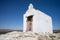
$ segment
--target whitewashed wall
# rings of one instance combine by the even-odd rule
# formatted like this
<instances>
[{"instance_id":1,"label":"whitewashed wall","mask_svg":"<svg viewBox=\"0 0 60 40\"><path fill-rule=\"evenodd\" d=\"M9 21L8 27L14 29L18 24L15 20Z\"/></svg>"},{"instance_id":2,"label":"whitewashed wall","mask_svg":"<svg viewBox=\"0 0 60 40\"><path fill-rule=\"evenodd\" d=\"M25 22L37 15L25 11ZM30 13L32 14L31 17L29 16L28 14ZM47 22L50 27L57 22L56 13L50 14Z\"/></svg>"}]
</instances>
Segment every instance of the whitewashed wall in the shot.
<instances>
[{"instance_id":1,"label":"whitewashed wall","mask_svg":"<svg viewBox=\"0 0 60 40\"><path fill-rule=\"evenodd\" d=\"M46 32L49 33L47 32L52 33L53 32L52 27L52 20L50 16L48 16L45 14L41 12L37 12L39 11L35 12L38 13L34 15L33 18L33 31L36 32L44 32L44 33Z\"/></svg>"},{"instance_id":2,"label":"whitewashed wall","mask_svg":"<svg viewBox=\"0 0 60 40\"><path fill-rule=\"evenodd\" d=\"M52 18L44 13L38 10L34 9L32 4L31 3L28 9L24 15L23 16L23 31L26 32L26 29L27 25L26 27L27 23L26 22L27 18L25 18L31 15L33 15L33 23L32 21L33 25L32 28L33 26L33 31L31 32L44 32L42 33L48 32L46 33L50 32L48 33L53 33L52 22Z\"/></svg>"}]
</instances>

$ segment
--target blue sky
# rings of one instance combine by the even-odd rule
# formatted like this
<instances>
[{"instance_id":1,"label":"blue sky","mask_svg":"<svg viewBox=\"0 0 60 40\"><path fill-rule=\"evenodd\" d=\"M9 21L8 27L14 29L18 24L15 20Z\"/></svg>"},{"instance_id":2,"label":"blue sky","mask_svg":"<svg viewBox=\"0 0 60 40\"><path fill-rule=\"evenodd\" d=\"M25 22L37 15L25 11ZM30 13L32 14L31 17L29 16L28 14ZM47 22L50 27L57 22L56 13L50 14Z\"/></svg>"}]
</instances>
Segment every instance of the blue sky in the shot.
<instances>
[{"instance_id":1,"label":"blue sky","mask_svg":"<svg viewBox=\"0 0 60 40\"><path fill-rule=\"evenodd\" d=\"M23 15L26 11L27 10L30 3L32 3L34 6L34 8L40 10L48 15L52 17L53 25L53 29L60 29L60 0L0 0L0 29L17 29L18 30L23 29Z\"/></svg>"}]
</instances>

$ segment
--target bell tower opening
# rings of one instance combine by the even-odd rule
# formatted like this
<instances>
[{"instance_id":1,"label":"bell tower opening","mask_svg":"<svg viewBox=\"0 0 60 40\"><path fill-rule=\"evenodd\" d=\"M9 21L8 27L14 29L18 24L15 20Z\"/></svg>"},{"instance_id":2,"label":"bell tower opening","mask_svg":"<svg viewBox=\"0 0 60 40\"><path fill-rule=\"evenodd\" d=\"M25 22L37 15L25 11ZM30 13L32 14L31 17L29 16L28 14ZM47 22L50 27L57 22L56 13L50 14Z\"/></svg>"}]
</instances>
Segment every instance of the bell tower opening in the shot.
<instances>
[{"instance_id":1,"label":"bell tower opening","mask_svg":"<svg viewBox=\"0 0 60 40\"><path fill-rule=\"evenodd\" d=\"M32 27L33 15L29 16L27 18L27 27L26 31L32 31Z\"/></svg>"}]
</instances>

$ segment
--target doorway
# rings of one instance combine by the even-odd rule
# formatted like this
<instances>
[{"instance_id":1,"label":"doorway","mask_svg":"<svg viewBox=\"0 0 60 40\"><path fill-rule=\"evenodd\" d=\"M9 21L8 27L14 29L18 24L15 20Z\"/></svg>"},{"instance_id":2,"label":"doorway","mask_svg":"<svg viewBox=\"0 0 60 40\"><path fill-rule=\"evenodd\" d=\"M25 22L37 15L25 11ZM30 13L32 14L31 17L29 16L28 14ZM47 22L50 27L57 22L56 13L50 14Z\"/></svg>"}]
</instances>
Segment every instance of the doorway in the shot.
<instances>
[{"instance_id":1,"label":"doorway","mask_svg":"<svg viewBox=\"0 0 60 40\"><path fill-rule=\"evenodd\" d=\"M29 16L27 18L27 26L26 33L28 31L32 31L32 27L33 15Z\"/></svg>"}]
</instances>

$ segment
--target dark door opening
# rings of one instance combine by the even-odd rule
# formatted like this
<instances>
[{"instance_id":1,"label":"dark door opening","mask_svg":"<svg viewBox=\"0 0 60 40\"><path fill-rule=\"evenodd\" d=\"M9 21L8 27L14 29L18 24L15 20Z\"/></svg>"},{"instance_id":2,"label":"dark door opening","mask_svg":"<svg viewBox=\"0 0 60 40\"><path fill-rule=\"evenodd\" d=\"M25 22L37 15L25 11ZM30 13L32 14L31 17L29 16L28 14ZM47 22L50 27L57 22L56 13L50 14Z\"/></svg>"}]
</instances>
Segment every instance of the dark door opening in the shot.
<instances>
[{"instance_id":1,"label":"dark door opening","mask_svg":"<svg viewBox=\"0 0 60 40\"><path fill-rule=\"evenodd\" d=\"M29 16L27 18L27 27L26 31L32 31L32 27L33 15Z\"/></svg>"}]
</instances>

